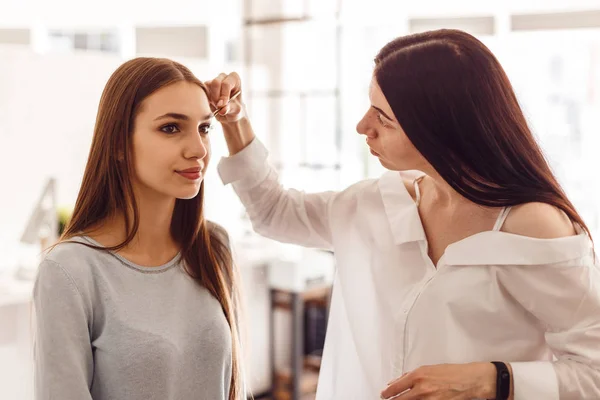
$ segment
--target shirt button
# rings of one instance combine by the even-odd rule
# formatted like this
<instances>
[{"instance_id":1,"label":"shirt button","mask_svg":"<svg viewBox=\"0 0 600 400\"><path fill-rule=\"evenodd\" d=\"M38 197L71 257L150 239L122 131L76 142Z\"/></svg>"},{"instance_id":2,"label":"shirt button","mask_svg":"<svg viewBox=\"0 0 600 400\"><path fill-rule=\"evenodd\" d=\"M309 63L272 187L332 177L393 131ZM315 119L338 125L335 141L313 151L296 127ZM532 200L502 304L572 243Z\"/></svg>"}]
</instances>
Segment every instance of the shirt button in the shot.
<instances>
[{"instance_id":1,"label":"shirt button","mask_svg":"<svg viewBox=\"0 0 600 400\"><path fill-rule=\"evenodd\" d=\"M407 314L408 312L407 308L406 310L405 308L403 311L404 314Z\"/></svg>"}]
</instances>

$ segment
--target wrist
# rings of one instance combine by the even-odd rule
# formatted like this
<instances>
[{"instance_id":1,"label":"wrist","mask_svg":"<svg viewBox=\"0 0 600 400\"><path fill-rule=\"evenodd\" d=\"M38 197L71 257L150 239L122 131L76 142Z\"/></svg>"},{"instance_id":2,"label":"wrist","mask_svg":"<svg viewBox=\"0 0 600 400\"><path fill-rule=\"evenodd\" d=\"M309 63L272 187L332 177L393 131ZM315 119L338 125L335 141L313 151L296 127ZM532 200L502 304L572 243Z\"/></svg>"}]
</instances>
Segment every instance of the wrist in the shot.
<instances>
[{"instance_id":1,"label":"wrist","mask_svg":"<svg viewBox=\"0 0 600 400\"><path fill-rule=\"evenodd\" d=\"M235 121L221 122L223 132L230 155L234 155L243 149L251 143L255 137L252 127L249 120L245 115L243 117Z\"/></svg>"},{"instance_id":2,"label":"wrist","mask_svg":"<svg viewBox=\"0 0 600 400\"><path fill-rule=\"evenodd\" d=\"M512 366L508 363L499 362L502 367L496 367L491 361L490 363L478 363L479 370L481 371L480 380L481 383L478 388L476 395L477 398L483 398L491 400L497 399L497 394L500 393L501 398L505 398L509 400L514 400L514 384ZM500 380L500 374L505 374L508 373L509 381L504 380ZM501 383L500 392L497 384ZM503 372L502 368L506 367Z\"/></svg>"},{"instance_id":3,"label":"wrist","mask_svg":"<svg viewBox=\"0 0 600 400\"><path fill-rule=\"evenodd\" d=\"M217 115L218 120L225 130L226 126L231 129L235 129L240 127L241 122L248 119L246 107L245 103L240 103L237 107L231 106L227 110L227 114L223 115Z\"/></svg>"},{"instance_id":4,"label":"wrist","mask_svg":"<svg viewBox=\"0 0 600 400\"><path fill-rule=\"evenodd\" d=\"M245 120L249 119L245 116L241 116L241 117L233 121L219 121L221 125L224 132L225 133L238 133L243 129L243 125L245 121Z\"/></svg>"},{"instance_id":5,"label":"wrist","mask_svg":"<svg viewBox=\"0 0 600 400\"><path fill-rule=\"evenodd\" d=\"M477 366L480 372L479 386L476 389L475 398L488 399L496 399L497 370L493 363L485 362L481 363L477 363Z\"/></svg>"}]
</instances>

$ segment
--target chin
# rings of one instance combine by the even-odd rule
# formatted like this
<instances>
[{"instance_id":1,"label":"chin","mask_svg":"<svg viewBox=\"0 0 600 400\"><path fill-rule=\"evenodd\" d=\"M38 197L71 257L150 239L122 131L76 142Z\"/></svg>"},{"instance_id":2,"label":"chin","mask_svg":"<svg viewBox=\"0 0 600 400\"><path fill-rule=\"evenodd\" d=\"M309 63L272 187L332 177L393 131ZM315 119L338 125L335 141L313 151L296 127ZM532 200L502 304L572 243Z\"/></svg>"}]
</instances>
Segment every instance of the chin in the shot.
<instances>
[{"instance_id":1,"label":"chin","mask_svg":"<svg viewBox=\"0 0 600 400\"><path fill-rule=\"evenodd\" d=\"M379 160L382 166L387 169L393 171L406 171L418 169L417 165L406 165L408 164L403 162L401 163L390 163L390 162L383 159L379 158Z\"/></svg>"},{"instance_id":2,"label":"chin","mask_svg":"<svg viewBox=\"0 0 600 400\"><path fill-rule=\"evenodd\" d=\"M400 170L396 166L389 163L387 161L380 158L379 157L379 161L382 166L387 169L392 171L396 171Z\"/></svg>"},{"instance_id":3,"label":"chin","mask_svg":"<svg viewBox=\"0 0 600 400\"><path fill-rule=\"evenodd\" d=\"M189 191L178 193L175 197L179 199L186 200L192 199L196 197L198 195L199 191L200 190L196 190L194 191Z\"/></svg>"},{"instance_id":4,"label":"chin","mask_svg":"<svg viewBox=\"0 0 600 400\"><path fill-rule=\"evenodd\" d=\"M178 198L179 199L186 200L191 199L197 196L200 190L200 184L196 185L190 185L187 187L181 187L173 193L174 197Z\"/></svg>"}]
</instances>

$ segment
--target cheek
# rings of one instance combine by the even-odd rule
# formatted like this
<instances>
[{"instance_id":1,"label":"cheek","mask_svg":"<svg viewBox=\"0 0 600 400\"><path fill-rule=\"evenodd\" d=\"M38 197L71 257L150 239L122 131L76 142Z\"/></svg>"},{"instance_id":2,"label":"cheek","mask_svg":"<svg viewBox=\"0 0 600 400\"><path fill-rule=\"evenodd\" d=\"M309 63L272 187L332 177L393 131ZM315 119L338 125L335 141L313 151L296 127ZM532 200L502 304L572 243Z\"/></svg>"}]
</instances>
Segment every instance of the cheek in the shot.
<instances>
[{"instance_id":1,"label":"cheek","mask_svg":"<svg viewBox=\"0 0 600 400\"><path fill-rule=\"evenodd\" d=\"M402 134L402 141L405 152L409 154L411 156L417 159L421 159L422 157L421 153L420 153L409 139L405 134Z\"/></svg>"},{"instance_id":2,"label":"cheek","mask_svg":"<svg viewBox=\"0 0 600 400\"><path fill-rule=\"evenodd\" d=\"M392 157L396 157L404 159L409 159L417 157L420 153L419 153L405 134L396 130L393 130L381 135L381 141L386 154L390 155Z\"/></svg>"},{"instance_id":3,"label":"cheek","mask_svg":"<svg viewBox=\"0 0 600 400\"><path fill-rule=\"evenodd\" d=\"M164 164L166 157L169 152L169 147L162 144L153 144L149 142L144 143L134 147L134 153L136 162L136 166L146 168L152 168L156 165Z\"/></svg>"},{"instance_id":4,"label":"cheek","mask_svg":"<svg viewBox=\"0 0 600 400\"><path fill-rule=\"evenodd\" d=\"M138 178L146 183L155 182L169 177L173 173L173 169L178 165L174 161L178 155L175 148L169 141L161 140L150 136L143 141L134 141L132 152L133 156L135 173Z\"/></svg>"},{"instance_id":5,"label":"cheek","mask_svg":"<svg viewBox=\"0 0 600 400\"><path fill-rule=\"evenodd\" d=\"M205 146L206 150L206 154L204 158L203 159L203 164L204 166L203 171L206 171L207 168L211 159L212 153L210 138L207 137L203 142Z\"/></svg>"},{"instance_id":6,"label":"cheek","mask_svg":"<svg viewBox=\"0 0 600 400\"><path fill-rule=\"evenodd\" d=\"M413 144L408 138L405 134L401 134L399 139L396 142L394 146L397 148L395 155L397 160L402 160L403 168L410 169L422 169L424 165L428 164L426 160Z\"/></svg>"}]
</instances>

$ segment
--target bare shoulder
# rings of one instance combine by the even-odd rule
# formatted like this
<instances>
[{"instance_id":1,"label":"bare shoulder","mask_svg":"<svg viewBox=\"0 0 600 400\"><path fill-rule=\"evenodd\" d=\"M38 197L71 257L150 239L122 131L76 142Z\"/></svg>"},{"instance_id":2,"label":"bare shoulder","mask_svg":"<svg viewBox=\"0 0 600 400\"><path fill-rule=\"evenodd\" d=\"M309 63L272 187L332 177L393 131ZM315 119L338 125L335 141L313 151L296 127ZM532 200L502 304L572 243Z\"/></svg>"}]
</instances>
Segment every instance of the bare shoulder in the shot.
<instances>
[{"instance_id":1,"label":"bare shoulder","mask_svg":"<svg viewBox=\"0 0 600 400\"><path fill-rule=\"evenodd\" d=\"M408 192L413 199L414 200L416 201L416 194L414 180L407 178L402 178L404 184Z\"/></svg>"},{"instance_id":2,"label":"bare shoulder","mask_svg":"<svg viewBox=\"0 0 600 400\"><path fill-rule=\"evenodd\" d=\"M507 218L501 231L525 236L544 239L549 239L570 236L577 234L573 224L565 213L560 209L549 204L537 202L533 202L523 204L513 207Z\"/></svg>"}]
</instances>

